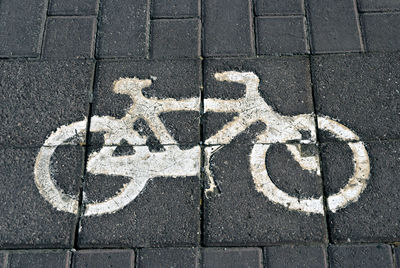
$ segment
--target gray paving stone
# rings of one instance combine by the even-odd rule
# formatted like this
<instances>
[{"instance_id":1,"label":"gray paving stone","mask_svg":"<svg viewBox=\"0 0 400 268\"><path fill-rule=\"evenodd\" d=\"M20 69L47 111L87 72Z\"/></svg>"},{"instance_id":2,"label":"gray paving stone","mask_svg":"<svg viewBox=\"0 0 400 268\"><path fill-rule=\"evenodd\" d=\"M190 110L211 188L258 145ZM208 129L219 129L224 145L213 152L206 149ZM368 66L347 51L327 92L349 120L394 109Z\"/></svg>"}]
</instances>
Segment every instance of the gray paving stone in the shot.
<instances>
[{"instance_id":1,"label":"gray paving stone","mask_svg":"<svg viewBox=\"0 0 400 268\"><path fill-rule=\"evenodd\" d=\"M153 0L152 3L152 12L151 14L153 18L179 18L198 17L200 10L200 5L199 0L172 0L174 1L166 0Z\"/></svg>"},{"instance_id":2,"label":"gray paving stone","mask_svg":"<svg viewBox=\"0 0 400 268\"><path fill-rule=\"evenodd\" d=\"M217 267L220 268L226 267L227 268L243 267L256 268L260 268L263 266L262 259L262 253L261 249L257 248L204 248L202 251L202 267L209 268Z\"/></svg>"},{"instance_id":3,"label":"gray paving stone","mask_svg":"<svg viewBox=\"0 0 400 268\"><path fill-rule=\"evenodd\" d=\"M255 11L256 15L287 15L300 14L304 14L304 5L303 0L256 0L255 3Z\"/></svg>"},{"instance_id":4,"label":"gray paving stone","mask_svg":"<svg viewBox=\"0 0 400 268\"><path fill-rule=\"evenodd\" d=\"M8 0L0 1L0 57L38 57L40 53L41 42L42 38L42 29L44 25L47 6L47 0L24 0L18 1Z\"/></svg>"},{"instance_id":5,"label":"gray paving stone","mask_svg":"<svg viewBox=\"0 0 400 268\"><path fill-rule=\"evenodd\" d=\"M133 2L129 0L105 0L101 2L100 9L100 17L99 26L97 34L97 57L104 58L122 57L145 58L148 48L147 48L148 16L148 0L139 0Z\"/></svg>"},{"instance_id":6,"label":"gray paving stone","mask_svg":"<svg viewBox=\"0 0 400 268\"><path fill-rule=\"evenodd\" d=\"M329 212L329 221L331 237L334 242L372 242L395 241L399 240L400 234L399 222L400 212L399 198L400 188L398 181L398 175L400 171L400 143L395 141L379 142L365 142L369 157L370 165L370 176L365 189L360 195L357 201L349 204L335 213ZM348 145L344 143L324 143L321 147L322 172L324 176L325 189L328 196L336 193L347 184L354 171L353 162L353 155Z\"/></svg>"},{"instance_id":7,"label":"gray paving stone","mask_svg":"<svg viewBox=\"0 0 400 268\"><path fill-rule=\"evenodd\" d=\"M394 268L393 263L391 251L390 246L382 244L380 245L332 245L328 247L329 261L330 267L336 268L337 267L354 267L371 268L375 267L390 268Z\"/></svg>"},{"instance_id":8,"label":"gray paving stone","mask_svg":"<svg viewBox=\"0 0 400 268\"><path fill-rule=\"evenodd\" d=\"M265 267L272 268L288 267L297 268L311 268L313 267L318 268L323 267L327 268L327 256L325 246L278 246L274 247L269 247L265 248Z\"/></svg>"},{"instance_id":9,"label":"gray paving stone","mask_svg":"<svg viewBox=\"0 0 400 268\"><path fill-rule=\"evenodd\" d=\"M35 163L39 150L38 148L15 149L9 148L2 148L1 153L0 178L2 182L0 193L0 212L2 216L0 223L0 247L13 248L68 248L72 247L74 232L78 219L76 215L66 212L56 210L40 193L35 183L34 170ZM52 177L56 183L58 188L68 195L75 196L79 195L80 180L83 173L83 149L78 146L61 146L56 149L54 154L50 159L50 172L52 172Z\"/></svg>"},{"instance_id":10,"label":"gray paving stone","mask_svg":"<svg viewBox=\"0 0 400 268\"><path fill-rule=\"evenodd\" d=\"M200 62L197 60L166 60L164 61L142 61L100 62L97 69L98 75L98 79L95 84L93 108L93 114L101 116L106 115L118 118L124 117L129 107L133 104L131 98L127 95L121 95L113 92L113 82L122 77L137 77L141 79L148 79L153 77L152 85L142 90L143 94L149 98L153 97L162 99L169 98L174 98L178 100L200 96ZM161 119L165 123L165 126L178 144L198 144L200 138L199 121L199 110L195 111L172 111L159 114ZM97 145L102 143L93 134L90 144ZM146 135L152 134L150 133L143 133ZM147 128L145 125L140 128Z\"/></svg>"},{"instance_id":11,"label":"gray paving stone","mask_svg":"<svg viewBox=\"0 0 400 268\"><path fill-rule=\"evenodd\" d=\"M311 32L312 48L312 52L316 53L335 52L362 51L361 41L357 17L356 8L353 0L342 0L325 2L317 0L308 0Z\"/></svg>"},{"instance_id":12,"label":"gray paving stone","mask_svg":"<svg viewBox=\"0 0 400 268\"><path fill-rule=\"evenodd\" d=\"M305 33L305 18L302 16L291 16L283 17L273 16L271 17L259 17L256 19L257 27L257 40L258 44L257 49L257 54L289 54L306 53L308 49L307 48Z\"/></svg>"},{"instance_id":13,"label":"gray paving stone","mask_svg":"<svg viewBox=\"0 0 400 268\"><path fill-rule=\"evenodd\" d=\"M400 13L372 13L370 14L361 14L361 20L366 43L366 47L368 51L400 51L400 30L398 26L400 23Z\"/></svg>"},{"instance_id":14,"label":"gray paving stone","mask_svg":"<svg viewBox=\"0 0 400 268\"><path fill-rule=\"evenodd\" d=\"M58 61L40 62L18 61L1 61L0 66L0 103L5 104L0 107L0 144L4 145L25 146L41 146L47 137L60 126L83 120L88 112L89 93L91 89L91 82L94 70L93 63L85 61ZM69 143L81 143L84 139L84 132L79 134L79 139L69 141Z\"/></svg>"},{"instance_id":15,"label":"gray paving stone","mask_svg":"<svg viewBox=\"0 0 400 268\"><path fill-rule=\"evenodd\" d=\"M94 50L94 43L97 20L93 17L75 17L71 18L65 17L49 17L47 20L43 54L45 58L93 58Z\"/></svg>"},{"instance_id":16,"label":"gray paving stone","mask_svg":"<svg viewBox=\"0 0 400 268\"><path fill-rule=\"evenodd\" d=\"M396 267L400 266L400 247L396 246L398 247L395 247L393 251L395 258L395 263Z\"/></svg>"},{"instance_id":17,"label":"gray paving stone","mask_svg":"<svg viewBox=\"0 0 400 268\"><path fill-rule=\"evenodd\" d=\"M312 64L313 81L315 93L316 110L319 115L325 115L337 119L342 124L346 126L356 133L362 140L369 139L399 139L400 125L393 122L399 122L400 118L400 93L399 89L400 79L400 71L399 54L349 54L347 55L334 55L313 57ZM333 140L333 137L320 135L320 140L324 141Z\"/></svg>"},{"instance_id":18,"label":"gray paving stone","mask_svg":"<svg viewBox=\"0 0 400 268\"><path fill-rule=\"evenodd\" d=\"M233 99L238 99L244 96L245 92L245 86L237 83L221 82L216 80L214 76L216 72L233 71L254 72L259 77L260 81L259 91L265 102L272 107L274 111L284 115L312 114L313 110L312 96L309 73L309 63L307 57L269 57L264 59L242 60L231 59L217 60L206 60L204 64L204 92L205 98L217 98L226 100ZM208 111L203 119L204 125L203 129L205 140L217 133L225 123L230 122L234 115L233 113L225 113L220 112L213 115Z\"/></svg>"},{"instance_id":19,"label":"gray paving stone","mask_svg":"<svg viewBox=\"0 0 400 268\"><path fill-rule=\"evenodd\" d=\"M3 251L5 252L0 252L0 267L2 268L6 268L6 266L8 258L8 252Z\"/></svg>"},{"instance_id":20,"label":"gray paving stone","mask_svg":"<svg viewBox=\"0 0 400 268\"><path fill-rule=\"evenodd\" d=\"M64 268L70 267L70 257L71 253L68 251L47 251L49 250L44 251L30 250L28 251L13 251L9 253L8 262L8 268L22 268L24 267L37 268L66 267Z\"/></svg>"},{"instance_id":21,"label":"gray paving stone","mask_svg":"<svg viewBox=\"0 0 400 268\"><path fill-rule=\"evenodd\" d=\"M225 0L221 1L205 0L203 3L203 24L204 28L203 37L203 53L206 57L211 56L233 56L254 55L254 40L252 24L253 18L252 19L251 5L250 1L234 0Z\"/></svg>"},{"instance_id":22,"label":"gray paving stone","mask_svg":"<svg viewBox=\"0 0 400 268\"><path fill-rule=\"evenodd\" d=\"M98 250L79 250L73 253L73 266L71 267L78 268L94 267L99 268L109 268L114 267L133 268L135 261L135 255L133 250L114 250L100 249Z\"/></svg>"},{"instance_id":23,"label":"gray paving stone","mask_svg":"<svg viewBox=\"0 0 400 268\"><path fill-rule=\"evenodd\" d=\"M365 12L376 11L391 11L400 10L400 2L396 0L383 0L379 1L369 0L358 0L359 8L360 10Z\"/></svg>"},{"instance_id":24,"label":"gray paving stone","mask_svg":"<svg viewBox=\"0 0 400 268\"><path fill-rule=\"evenodd\" d=\"M97 15L98 9L98 0L71 0L67 1L59 0L50 0L48 14L51 15Z\"/></svg>"},{"instance_id":25,"label":"gray paving stone","mask_svg":"<svg viewBox=\"0 0 400 268\"><path fill-rule=\"evenodd\" d=\"M236 245L260 245L280 243L312 242L322 242L326 240L325 225L325 218L320 214L310 214L288 209L281 205L273 203L263 194L257 191L250 168L250 154L253 147L253 139L259 132L263 125L257 124L252 126L228 145L222 147L213 154L210 163L211 173L219 191L209 195L205 200L204 219L204 240L206 246L222 245L226 246ZM322 195L322 186L321 179L316 175L303 170L299 166L283 146L275 145L268 151L266 162L268 173L275 186L291 195L302 199L317 198Z\"/></svg>"},{"instance_id":26,"label":"gray paving stone","mask_svg":"<svg viewBox=\"0 0 400 268\"><path fill-rule=\"evenodd\" d=\"M144 248L139 250L138 257L138 267L144 268L163 267L176 267L174 268L183 267L198 267L199 258L198 249L194 248L158 248L160 249L152 248Z\"/></svg>"},{"instance_id":27,"label":"gray paving stone","mask_svg":"<svg viewBox=\"0 0 400 268\"><path fill-rule=\"evenodd\" d=\"M135 200L122 209L112 214L104 214L100 216L95 216L83 217L81 220L81 230L79 234L79 246L83 248L104 247L141 247L190 246L194 246L199 243L199 225L200 183L199 179L195 177L180 177L176 178L154 178L148 182L143 191L137 196ZM86 183L86 189L90 189L93 185L90 183Z\"/></svg>"},{"instance_id":28,"label":"gray paving stone","mask_svg":"<svg viewBox=\"0 0 400 268\"><path fill-rule=\"evenodd\" d=\"M152 26L151 31L151 39L150 52L152 58L194 58L200 56L200 34L199 29L200 21L197 19L178 19L166 20L153 20L151 23Z\"/></svg>"}]
</instances>

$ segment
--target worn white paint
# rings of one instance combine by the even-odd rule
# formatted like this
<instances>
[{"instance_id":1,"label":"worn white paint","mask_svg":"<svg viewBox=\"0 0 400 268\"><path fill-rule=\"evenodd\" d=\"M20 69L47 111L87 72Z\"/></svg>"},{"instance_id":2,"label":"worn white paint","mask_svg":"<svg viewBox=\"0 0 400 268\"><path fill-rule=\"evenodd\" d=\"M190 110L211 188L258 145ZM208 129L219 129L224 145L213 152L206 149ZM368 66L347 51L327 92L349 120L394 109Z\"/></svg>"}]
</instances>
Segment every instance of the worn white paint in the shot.
<instances>
[{"instance_id":1,"label":"worn white paint","mask_svg":"<svg viewBox=\"0 0 400 268\"><path fill-rule=\"evenodd\" d=\"M359 137L349 129L343 125L325 116L318 117L318 124L321 129L332 133L337 138L344 141L351 141L347 143L353 153L354 173L349 179L347 184L337 193L332 195L327 198L327 203L328 209L334 212L349 205L349 204L357 201L359 197L366 187L370 176L370 163L368 155L363 142L359 141Z\"/></svg>"},{"instance_id":2,"label":"worn white paint","mask_svg":"<svg viewBox=\"0 0 400 268\"><path fill-rule=\"evenodd\" d=\"M200 168L200 146L187 150L180 149L159 118L160 113L171 111L198 111L200 106L199 97L182 100L147 98L142 94L142 89L151 85L151 79L142 79L134 78L122 78L115 82L113 90L117 93L129 95L134 103L123 118L119 119L107 116L93 116L91 119L90 132L104 132L105 145L101 150L90 155L87 164L87 173L130 177L131 181L125 185L115 196L102 202L92 202L84 197L87 204L83 216L91 216L116 212L124 207L137 197L150 179L160 176L176 177L185 176L198 176ZM217 146L206 146L205 151L205 171L209 181L209 188L205 189L206 194L215 191L217 186L210 170L210 158L214 152L230 141L257 120L266 123L266 130L259 134L250 156L250 166L256 189L263 194L271 201L292 210L308 213L324 214L323 197L300 199L289 195L278 188L269 177L265 163L268 149L271 143L285 143L292 156L303 169L320 175L319 156L301 156L300 145L286 142L314 143L316 139L314 117L311 113L294 116L284 116L275 111L266 103L258 92L259 79L254 73L229 71L215 74L215 78L219 81L240 83L246 86L245 96L237 100L204 99L204 112L234 112L238 113L234 120L226 125L218 133L206 140L206 145L221 144ZM37 157L35 165L35 182L42 196L57 209L76 214L78 210L78 201L76 197L65 194L53 180L50 170L51 158L57 146L64 144L69 138L77 136L79 140L84 138L87 121L83 120L60 128L46 140ZM370 167L368 155L363 144L355 133L341 124L327 117L318 117L318 124L321 129L331 132L338 140L347 141L353 153L354 159L354 173L344 188L327 199L328 208L334 212L352 202L356 202L366 186L369 177ZM145 144L147 137L143 137L133 129L133 123L140 118L144 119L161 143L165 145L165 152L151 153ZM135 154L126 156L113 156L113 152L124 139L134 147ZM310 132L309 140L302 139L301 130Z\"/></svg>"},{"instance_id":3,"label":"worn white paint","mask_svg":"<svg viewBox=\"0 0 400 268\"><path fill-rule=\"evenodd\" d=\"M205 160L204 167L206 176L208 180L208 188L205 189L206 198L207 196L208 198L208 194L214 192L217 188L217 186L213 177L213 175L210 169L210 161L213 154L221 148L224 146L222 145L220 146L209 146L204 148Z\"/></svg>"},{"instance_id":4,"label":"worn white paint","mask_svg":"<svg viewBox=\"0 0 400 268\"><path fill-rule=\"evenodd\" d=\"M87 216L100 215L106 213L112 213L124 207L137 197L151 178L162 176L174 177L185 176L198 176L200 171L200 146L187 150L180 150L176 142L159 119L159 114L163 112L189 110L199 110L200 104L199 97L180 100L168 99L146 98L142 93L142 89L151 85L151 80L134 78L122 78L114 83L113 89L116 93L129 95L132 99L133 104L122 119L118 119L108 116L93 116L91 119L90 132L104 132L104 147L98 152L94 152L89 156L87 164L87 173L124 176L132 178L114 197L102 202L92 202L85 197L85 202L88 202L83 215ZM79 134L80 138L85 136L87 122L86 120L61 127L46 140L37 157L35 168L35 182L42 196L58 210L76 214L78 210L78 197L66 195L53 180L50 170L50 160L57 146L64 144L66 140ZM140 118L144 119L161 143L165 145L165 152L150 152L145 145L147 138L142 136L133 129L133 123ZM113 156L114 151L123 140L134 146L135 154L126 156ZM157 77L152 77L154 81Z\"/></svg>"},{"instance_id":5,"label":"worn white paint","mask_svg":"<svg viewBox=\"0 0 400 268\"><path fill-rule=\"evenodd\" d=\"M103 174L128 177L132 178L130 182L125 185L118 194L103 202L93 203L87 205L84 214L86 216L99 215L106 213L112 213L124 207L137 197L139 193L143 190L147 182L154 177L161 177L198 176L200 171L200 148L197 146L189 150L180 150L177 145L167 145L164 152L155 153L151 153L147 146L134 146L135 154L126 156L112 156L116 146L105 146L99 152L91 154L88 160L87 171L93 174Z\"/></svg>"},{"instance_id":6,"label":"worn white paint","mask_svg":"<svg viewBox=\"0 0 400 268\"><path fill-rule=\"evenodd\" d=\"M301 153L301 144L286 144L286 147L291 154L294 159L302 168L302 169L307 170L311 172L315 172L319 177L321 175L320 170L319 160L319 156L318 155L306 156L302 156Z\"/></svg>"},{"instance_id":7,"label":"worn white paint","mask_svg":"<svg viewBox=\"0 0 400 268\"><path fill-rule=\"evenodd\" d=\"M252 150L250 157L250 162L251 170L253 178L256 188L256 190L264 194L270 201L288 208L288 209L295 210L307 213L315 213L324 214L323 198L308 198L302 199L291 196L285 192L279 189L272 181L268 174L266 165L265 164L268 160L266 162L266 154L270 145L266 144L255 144Z\"/></svg>"},{"instance_id":8,"label":"worn white paint","mask_svg":"<svg viewBox=\"0 0 400 268\"><path fill-rule=\"evenodd\" d=\"M311 136L310 140L315 142L316 135L314 118L312 114L304 114L296 116L283 116L273 110L264 100L261 96L258 89L259 83L259 78L253 72L242 72L230 71L215 74L215 79L219 81L233 82L242 84L246 86L246 90L245 94L242 98L233 100L209 99L204 99L204 112L235 112L239 114L232 121L227 124L217 133L205 141L206 144L229 144L233 138L252 124L260 120L266 124L266 130L257 137L256 143L284 143L288 141L295 140L301 141L302 137L299 130L305 130L309 131Z\"/></svg>"},{"instance_id":9,"label":"worn white paint","mask_svg":"<svg viewBox=\"0 0 400 268\"><path fill-rule=\"evenodd\" d=\"M246 86L245 96L237 100L205 99L204 104L204 112L237 112L237 116L215 135L206 140L206 144L229 144L233 138L256 121L263 121L267 127L265 131L258 136L250 156L250 167L257 191L261 192L271 201L291 209L307 213L313 213L324 214L323 197L301 199L291 196L277 187L272 181L268 174L266 164L267 151L271 143L285 143L289 141L298 141L299 145L291 144L286 144L287 149L303 169L320 175L319 156L301 156L300 149L300 143L313 143L316 139L314 117L311 113L291 117L281 115L270 107L262 98L258 91L259 79L254 73L229 71L215 74L215 80L239 83ZM356 201L366 186L370 171L369 158L362 142L353 143L349 142L348 144L352 150L354 158L355 172L344 188L337 193L327 198L328 209L334 212ZM321 129L331 132L341 141L359 141L358 136L348 128L328 117L317 117L318 124ZM300 130L308 131L311 135L310 140L302 140ZM209 171L210 188L205 191L215 191L215 183ZM206 151L206 167L209 167L210 153Z\"/></svg>"},{"instance_id":10,"label":"worn white paint","mask_svg":"<svg viewBox=\"0 0 400 268\"><path fill-rule=\"evenodd\" d=\"M86 130L87 120L85 120L73 123L67 126L63 126L58 129L47 139L37 155L34 170L34 177L35 183L41 195L54 207L58 210L76 214L78 211L78 201L76 197L65 194L57 185L53 179L50 170L51 158L57 146L64 144L70 138L75 136L79 138L83 141L83 139L86 135Z\"/></svg>"}]
</instances>

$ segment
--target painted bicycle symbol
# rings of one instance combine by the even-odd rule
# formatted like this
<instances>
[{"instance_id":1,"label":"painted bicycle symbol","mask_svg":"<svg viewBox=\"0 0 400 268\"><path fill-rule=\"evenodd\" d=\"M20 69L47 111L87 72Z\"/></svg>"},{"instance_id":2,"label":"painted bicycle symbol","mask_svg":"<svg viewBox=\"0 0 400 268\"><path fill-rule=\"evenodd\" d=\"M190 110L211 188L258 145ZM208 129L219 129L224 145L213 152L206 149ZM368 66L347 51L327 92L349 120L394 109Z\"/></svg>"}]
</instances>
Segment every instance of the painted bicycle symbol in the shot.
<instances>
[{"instance_id":1,"label":"painted bicycle symbol","mask_svg":"<svg viewBox=\"0 0 400 268\"><path fill-rule=\"evenodd\" d=\"M148 98L142 94L142 89L151 86L151 79L140 79L136 78L122 78L115 82L113 89L116 93L129 95L134 103L123 118L119 119L108 116L92 116L90 124L90 131L104 133L104 145L99 151L89 154L86 167L88 173L130 177L131 181L122 187L116 195L104 201L98 202L87 202L83 216L90 216L116 212L132 202L143 190L150 179L163 176L167 177L198 176L200 172L201 149L199 145L189 149L180 149L159 118L159 113L171 111L199 111L200 99L196 97L183 100ZM309 143L315 140L314 117L311 113L294 116L284 116L273 110L264 100L259 93L258 88L260 81L255 73L228 71L214 74L215 79L224 82L244 84L246 88L245 96L236 100L204 99L204 112L234 112L238 114L234 119L213 136L206 140L205 155L205 166L209 179L210 188L205 191L213 191L215 183L208 169L211 155L217 144L228 144L240 133L256 121L263 121L267 127L263 132L259 134L250 154L250 166L256 190L263 194L272 202L299 212L324 214L323 197L302 199L294 197L279 189L269 177L266 166L267 151L272 143L285 143L292 156L305 171L320 173L318 156L302 156L298 147L292 142ZM37 156L34 170L36 186L43 197L58 210L78 214L79 201L77 197L66 194L57 186L50 170L51 158L57 146L77 137L83 140L87 122L83 120L60 128L48 137ZM326 116L317 116L319 128L332 134L339 140L347 142L353 154L354 172L345 186L336 193L327 198L328 209L334 212L357 200L367 185L370 171L369 157L364 145L355 133L343 125ZM146 145L147 136L133 129L133 124L139 119L144 120L161 144L169 144L164 146L165 150L160 152L152 152ZM134 147L134 155L114 155L117 145L126 142ZM309 138L303 140L304 131L311 134Z\"/></svg>"}]
</instances>

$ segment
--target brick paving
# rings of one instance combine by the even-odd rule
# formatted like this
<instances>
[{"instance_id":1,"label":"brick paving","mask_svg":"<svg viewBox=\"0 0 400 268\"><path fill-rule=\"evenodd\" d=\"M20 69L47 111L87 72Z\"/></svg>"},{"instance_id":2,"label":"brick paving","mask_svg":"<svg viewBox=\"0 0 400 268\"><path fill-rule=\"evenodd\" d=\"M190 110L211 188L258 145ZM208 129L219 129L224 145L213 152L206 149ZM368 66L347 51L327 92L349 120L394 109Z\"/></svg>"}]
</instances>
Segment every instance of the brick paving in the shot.
<instances>
[{"instance_id":1,"label":"brick paving","mask_svg":"<svg viewBox=\"0 0 400 268\"><path fill-rule=\"evenodd\" d=\"M1 0L0 5L0 250L0 267L311 267L400 267L400 54L400 5L398 1L346 0L328 1L306 0L173 0L83 0L79 1L45 0ZM366 161L368 169L367 183L356 198L335 210L332 198L345 187L350 177L366 168ZM296 209L296 203L276 201L280 193L268 194L265 181L256 183L255 166L263 166L273 186L297 200L321 200L319 210L311 205ZM267 106L241 106L253 82L230 81L244 72L257 76L257 95ZM137 194L128 193L129 203L121 199L112 204L114 196L121 196L136 178L129 171L140 179L155 173ZM152 84L141 88L137 96L120 95L115 90L131 86L134 77ZM170 100L182 104L146 119L145 115L153 113ZM97 157L107 154L124 162L94 164ZM307 126L288 136L291 126L279 122L303 125L309 117ZM324 126L324 117L347 128L338 130ZM267 148L260 162L254 163L255 148ZM215 74L236 70L236 77L220 78ZM97 204L104 204L104 212L87 212ZM42 184L43 168L50 174L50 183ZM130 110L135 108L144 115L134 121ZM170 159L177 167L166 166L157 159ZM45 194L53 189L62 189L50 198ZM229 127L233 130L218 137L220 131ZM367 153L366 159L361 156L360 143ZM259 110L265 117L252 120ZM183 167L195 169L187 176ZM242 113L247 114L241 122L235 123ZM363 180L360 174L350 187ZM184 158L179 154L199 152ZM137 97L150 101L141 104ZM343 133L354 133L347 139ZM211 106L218 99L219 107ZM318 167L309 167L312 160ZM159 125L166 129L162 135Z\"/></svg>"}]
</instances>

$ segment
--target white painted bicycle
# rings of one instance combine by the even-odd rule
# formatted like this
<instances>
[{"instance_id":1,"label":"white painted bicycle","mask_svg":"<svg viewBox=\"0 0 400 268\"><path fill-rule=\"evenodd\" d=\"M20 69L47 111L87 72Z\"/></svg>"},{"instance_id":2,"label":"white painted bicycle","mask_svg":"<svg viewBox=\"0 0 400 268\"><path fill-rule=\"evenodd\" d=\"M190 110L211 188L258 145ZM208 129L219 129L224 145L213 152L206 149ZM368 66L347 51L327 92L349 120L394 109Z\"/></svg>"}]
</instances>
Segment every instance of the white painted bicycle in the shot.
<instances>
[{"instance_id":1,"label":"white painted bicycle","mask_svg":"<svg viewBox=\"0 0 400 268\"><path fill-rule=\"evenodd\" d=\"M99 151L89 154L86 171L95 174L102 174L129 177L133 179L114 196L102 202L88 202L82 215L91 216L114 212L123 208L138 196L151 178L163 176L173 177L186 176L198 176L200 172L201 148L197 146L187 150L180 149L159 118L160 113L170 111L200 111L200 101L198 97L180 100L147 98L142 94L142 89L151 85L151 79L122 78L114 83L113 89L116 93L129 95L134 102L125 116L119 119L108 116L95 116L91 117L90 132L104 132L104 145ZM315 199L300 199L291 196L277 188L269 177L265 164L265 159L269 144L297 140L304 143L315 140L314 117L310 114L300 115L292 117L280 115L264 102L258 91L259 79L254 73L229 71L215 74L216 80L244 84L247 92L243 98L236 100L204 99L204 111L227 112L237 112L238 116L215 135L206 140L205 144L228 144L236 136L256 121L263 121L269 127L258 136L250 157L250 165L256 189L263 194L271 201L291 209L309 213L324 213L322 197ZM34 172L36 185L42 196L58 210L77 214L79 204L78 198L64 193L53 179L50 169L51 158L55 151L56 147L66 143L73 138L83 142L86 131L87 119L60 128L49 136L41 148L36 160ZM340 140L347 141L353 153L354 165L354 173L345 187L336 194L329 196L327 200L329 209L334 212L352 202L356 201L366 186L370 169L368 155L363 144L354 132L328 117L318 117L318 124L321 129L331 132ZM144 119L156 137L165 148L163 152L150 152L145 144L148 137L141 135L132 128L137 119ZM292 144L286 144L287 148L302 168L319 174L318 156L307 157L301 156L298 147ZM124 141L134 147L135 153L131 155L114 155L115 148ZM207 169L214 146L207 146L205 150ZM311 140L301 140L301 132L304 130L311 132ZM208 171L211 188L206 191L212 191L215 182Z\"/></svg>"}]
</instances>

